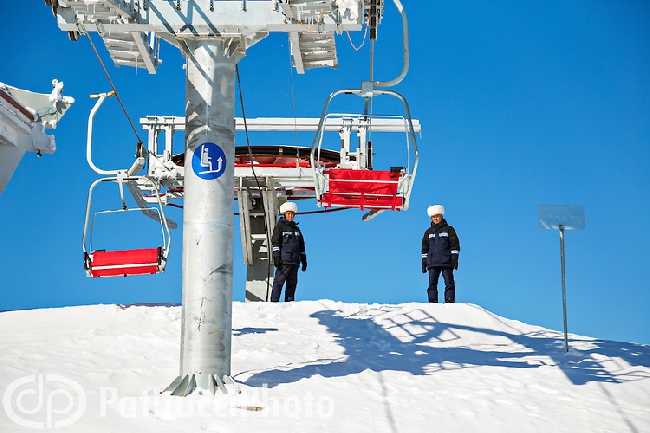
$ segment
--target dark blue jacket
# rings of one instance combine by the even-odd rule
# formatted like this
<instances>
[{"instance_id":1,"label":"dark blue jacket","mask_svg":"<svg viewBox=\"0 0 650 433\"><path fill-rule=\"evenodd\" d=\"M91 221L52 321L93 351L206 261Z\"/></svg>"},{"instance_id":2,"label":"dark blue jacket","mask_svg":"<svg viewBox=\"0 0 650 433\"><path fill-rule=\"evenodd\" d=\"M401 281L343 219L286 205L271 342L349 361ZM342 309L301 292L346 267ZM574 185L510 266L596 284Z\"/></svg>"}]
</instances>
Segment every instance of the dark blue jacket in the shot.
<instances>
[{"instance_id":1,"label":"dark blue jacket","mask_svg":"<svg viewBox=\"0 0 650 433\"><path fill-rule=\"evenodd\" d=\"M448 225L444 218L437 224L431 223L431 227L425 232L422 241L422 261L426 263L428 269L435 266L447 267L451 267L451 258L453 257L457 259L460 251L460 244L454 228Z\"/></svg>"},{"instance_id":2,"label":"dark blue jacket","mask_svg":"<svg viewBox=\"0 0 650 433\"><path fill-rule=\"evenodd\" d=\"M300 264L305 254L305 243L297 222L293 221L287 221L282 215L274 228L271 241L272 245L272 250L273 256L280 256L283 265L294 264Z\"/></svg>"}]
</instances>

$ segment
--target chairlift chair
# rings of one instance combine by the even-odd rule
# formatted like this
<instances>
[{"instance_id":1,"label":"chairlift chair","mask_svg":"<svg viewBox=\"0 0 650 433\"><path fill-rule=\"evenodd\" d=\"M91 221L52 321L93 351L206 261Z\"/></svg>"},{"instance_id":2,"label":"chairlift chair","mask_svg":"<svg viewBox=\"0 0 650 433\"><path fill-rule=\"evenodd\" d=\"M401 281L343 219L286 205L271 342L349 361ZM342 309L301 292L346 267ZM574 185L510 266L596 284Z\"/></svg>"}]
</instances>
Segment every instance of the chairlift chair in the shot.
<instances>
[{"instance_id":1,"label":"chairlift chair","mask_svg":"<svg viewBox=\"0 0 650 433\"><path fill-rule=\"evenodd\" d=\"M167 262L171 241L169 225L164 213L162 201L157 187L149 178L141 176L128 176L123 173L115 177L102 178L95 181L89 189L84 226L83 242L84 258L84 268L87 276L94 278L102 277L127 276L156 274L164 272ZM99 214L111 214L137 211L147 214L160 222L161 226L161 245L157 247L120 250L94 250L92 243L95 219ZM91 201L94 188L101 182L118 182L122 204L121 209L99 211L94 213L91 220ZM157 201L158 207L136 207L128 208L124 199L123 183L142 181L152 184Z\"/></svg>"},{"instance_id":2,"label":"chairlift chair","mask_svg":"<svg viewBox=\"0 0 650 433\"><path fill-rule=\"evenodd\" d=\"M334 91L327 98L312 147L311 158L316 196L318 205L328 208L333 206L375 211L392 210L408 210L409 200L418 164L418 152L415 131L407 102L401 95L394 91L374 89L370 91L351 89ZM328 114L328 107L332 99L339 94L356 95L365 98L369 98L380 95L394 96L403 102L405 116L384 116ZM405 132L407 163L405 167L391 167L387 170L377 170L372 167L373 149L369 135L382 131ZM347 117L351 127L343 128L340 132L341 137L340 162L336 167L326 167L315 163L319 160L327 120L337 117ZM359 140L357 151L350 151L350 131L356 129ZM411 162L411 145L414 157Z\"/></svg>"}]
</instances>

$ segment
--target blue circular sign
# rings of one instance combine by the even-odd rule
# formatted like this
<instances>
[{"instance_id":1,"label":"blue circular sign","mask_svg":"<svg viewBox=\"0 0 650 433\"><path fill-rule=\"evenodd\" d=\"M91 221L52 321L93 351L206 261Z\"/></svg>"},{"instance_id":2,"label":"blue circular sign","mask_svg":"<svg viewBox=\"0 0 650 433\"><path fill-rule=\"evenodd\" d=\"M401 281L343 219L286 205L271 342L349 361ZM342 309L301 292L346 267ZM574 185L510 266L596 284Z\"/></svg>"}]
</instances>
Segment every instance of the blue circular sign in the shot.
<instances>
[{"instance_id":1,"label":"blue circular sign","mask_svg":"<svg viewBox=\"0 0 650 433\"><path fill-rule=\"evenodd\" d=\"M200 145L195 149L192 160L192 168L195 174L200 178L206 180L212 180L220 177L226 171L226 156L224 152L216 143L207 142Z\"/></svg>"}]
</instances>

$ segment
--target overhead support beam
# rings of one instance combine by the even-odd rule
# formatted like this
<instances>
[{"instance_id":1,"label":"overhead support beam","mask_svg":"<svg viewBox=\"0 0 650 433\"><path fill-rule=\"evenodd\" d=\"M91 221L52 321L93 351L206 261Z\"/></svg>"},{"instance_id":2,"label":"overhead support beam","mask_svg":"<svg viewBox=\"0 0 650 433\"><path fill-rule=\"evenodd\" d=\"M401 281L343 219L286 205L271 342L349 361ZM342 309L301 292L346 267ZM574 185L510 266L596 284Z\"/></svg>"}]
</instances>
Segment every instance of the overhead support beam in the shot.
<instances>
[{"instance_id":1,"label":"overhead support beam","mask_svg":"<svg viewBox=\"0 0 650 433\"><path fill-rule=\"evenodd\" d=\"M57 9L59 29L66 31L76 31L78 21L90 30L99 22L107 33L120 32L147 32L168 33L179 37L202 36L237 36L261 31L270 32L309 32L320 33L327 32L360 31L363 24L360 1L358 16L354 19L350 18L351 14L342 15L334 0L326 1L308 2L319 6L320 12L293 18L287 17L274 1L246 1L246 9L242 8L242 2L234 1L214 1L214 10L210 11L210 2L206 0L184 0L180 2L181 10L176 10L176 2L167 0L146 0L146 8L135 6L139 3L123 3L116 0L98 0L103 4L112 3L122 5L118 12L111 14L117 19L109 19L107 15L94 16L92 12L92 3L90 6L82 0L66 0L65 5L61 3ZM87 11L82 14L78 10L83 6Z\"/></svg>"},{"instance_id":2,"label":"overhead support beam","mask_svg":"<svg viewBox=\"0 0 650 433\"><path fill-rule=\"evenodd\" d=\"M245 124L244 119L240 117L235 117L235 128L238 132L246 130L251 131L314 131L318 130L320 118L279 118L269 117L247 118ZM140 119L140 124L146 129L151 131L156 130L157 125L173 125L173 131L180 131L185 130L185 118L174 116L149 116ZM381 118L372 120L372 125L373 131L382 132L404 132L404 120L399 118L391 119ZM343 126L347 126L350 122L344 122L342 118L327 118L324 123L324 130L329 131L339 131ZM421 126L418 119L412 119L414 132L421 133ZM352 130L357 132L358 126L352 121Z\"/></svg>"},{"instance_id":3,"label":"overhead support beam","mask_svg":"<svg viewBox=\"0 0 650 433\"><path fill-rule=\"evenodd\" d=\"M59 29L68 32L72 40L77 40L80 33L95 31L101 36L115 64L145 68L153 75L159 63L157 41L161 39L184 50L184 38L195 37L217 37L230 38L229 50L236 50L244 54L246 49L272 32L289 32L294 65L300 75L308 69L323 67L338 67L338 61L334 34L361 30L364 22L363 1L340 4L335 0L295 0L290 2L268 1L253 1L185 0L181 1L159 0L128 1L116 0L66 0L58 3L54 11L58 18Z\"/></svg>"}]
</instances>

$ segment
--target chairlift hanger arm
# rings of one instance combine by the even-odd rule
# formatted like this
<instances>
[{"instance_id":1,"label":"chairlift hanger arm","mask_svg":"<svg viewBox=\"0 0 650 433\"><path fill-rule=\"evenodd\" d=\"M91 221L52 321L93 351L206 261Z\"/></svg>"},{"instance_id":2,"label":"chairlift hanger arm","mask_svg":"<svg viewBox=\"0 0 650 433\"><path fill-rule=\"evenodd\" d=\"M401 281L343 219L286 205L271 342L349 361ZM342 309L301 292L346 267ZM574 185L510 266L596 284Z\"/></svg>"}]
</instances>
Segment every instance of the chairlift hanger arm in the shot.
<instances>
[{"instance_id":1,"label":"chairlift hanger arm","mask_svg":"<svg viewBox=\"0 0 650 433\"><path fill-rule=\"evenodd\" d=\"M87 134L86 158L90 167L99 174L106 175L113 175L118 173L118 170L104 170L97 167L92 160L92 138L94 118L98 110L106 98L114 96L116 92L113 91L96 94L90 94L91 99L97 99L97 101L93 107L89 116L88 123Z\"/></svg>"},{"instance_id":2,"label":"chairlift hanger arm","mask_svg":"<svg viewBox=\"0 0 650 433\"><path fill-rule=\"evenodd\" d=\"M393 0L393 2L402 16L403 38L403 67L401 73L395 78L389 81L382 82L378 81L373 81L372 75L370 79L373 86L382 88L391 87L400 83L406 75L408 71L410 62L409 51L408 21L406 14L400 0Z\"/></svg>"},{"instance_id":3,"label":"chairlift hanger arm","mask_svg":"<svg viewBox=\"0 0 650 433\"><path fill-rule=\"evenodd\" d=\"M94 122L94 117L106 98L110 97L117 96L117 92L113 91L90 95L90 99L97 99L97 101L93 107L89 116L87 132L86 158L89 165L96 173L103 175L116 175L119 173L125 173L128 175L133 175L143 167L145 158L141 155L143 155L141 143L136 146L136 160L130 169L126 170L107 170L97 167L92 160L92 141Z\"/></svg>"}]
</instances>

